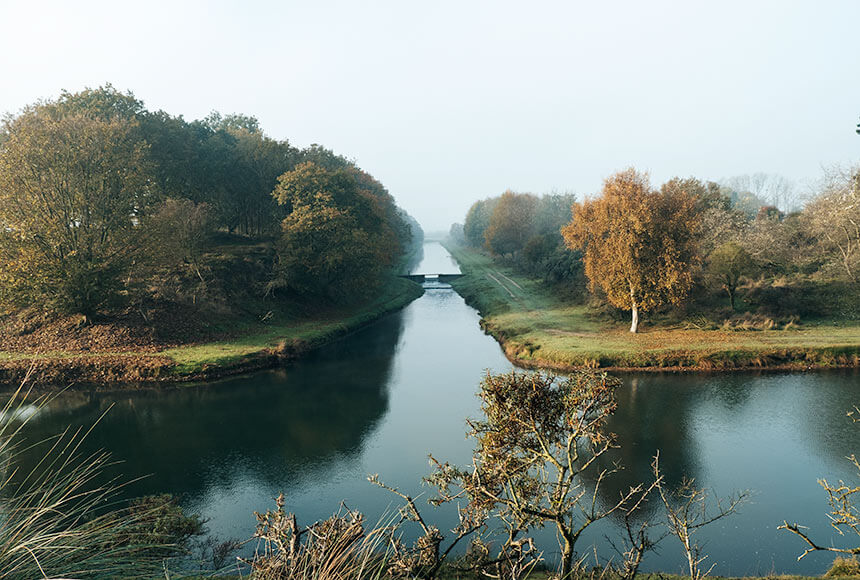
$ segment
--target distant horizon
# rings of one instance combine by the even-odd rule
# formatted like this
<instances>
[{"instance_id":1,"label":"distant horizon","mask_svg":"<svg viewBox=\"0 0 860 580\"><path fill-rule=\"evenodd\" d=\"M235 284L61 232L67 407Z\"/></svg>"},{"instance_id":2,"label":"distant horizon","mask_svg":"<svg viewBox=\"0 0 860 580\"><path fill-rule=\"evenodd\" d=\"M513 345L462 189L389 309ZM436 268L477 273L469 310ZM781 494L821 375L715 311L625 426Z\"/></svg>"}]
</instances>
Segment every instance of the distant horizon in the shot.
<instances>
[{"instance_id":1,"label":"distant horizon","mask_svg":"<svg viewBox=\"0 0 860 580\"><path fill-rule=\"evenodd\" d=\"M702 4L620 2L611 6L543 1L524 6L513 2L440 3L430 8L386 0L372 5L335 1L313 3L256 1L237 10L231 2L150 2L145 10L102 2L21 4L0 2L0 17L10 24L2 39L0 112L12 114L35 101L108 83L141 99L149 109L197 120L214 110L256 116L267 135L305 148L315 142L351 159L382 182L402 206L429 231L444 230L462 219L471 203L510 190L540 194L569 191L581 198L598 193L603 178L629 166L651 173L654 186L676 176L721 182L734 176L760 173L782 175L804 193L821 175L823 167L860 161L860 138L856 133L860 102L860 37L854 29L860 18L860 4L849 0Z\"/></svg>"}]
</instances>

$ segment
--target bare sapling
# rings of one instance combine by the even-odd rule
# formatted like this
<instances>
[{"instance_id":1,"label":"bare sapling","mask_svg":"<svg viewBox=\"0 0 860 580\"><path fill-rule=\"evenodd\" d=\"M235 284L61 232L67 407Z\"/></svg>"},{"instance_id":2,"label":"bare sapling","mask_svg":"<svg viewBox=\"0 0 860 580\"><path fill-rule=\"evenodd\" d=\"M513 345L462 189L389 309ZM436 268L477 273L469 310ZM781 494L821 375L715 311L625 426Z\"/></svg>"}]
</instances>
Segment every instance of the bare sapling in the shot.
<instances>
[{"instance_id":1,"label":"bare sapling","mask_svg":"<svg viewBox=\"0 0 860 580\"><path fill-rule=\"evenodd\" d=\"M666 522L669 534L677 538L681 542L688 567L688 572L691 580L699 580L708 576L717 563L713 563L706 568L703 566L708 558L703 552L703 548L694 535L701 529L736 512L741 504L749 498L749 491L737 492L727 498L716 497L713 501L709 501L709 489L696 487L694 479L685 477L680 486L675 491L667 490L660 472L659 453L655 456L652 466L658 492L666 512Z\"/></svg>"}]
</instances>

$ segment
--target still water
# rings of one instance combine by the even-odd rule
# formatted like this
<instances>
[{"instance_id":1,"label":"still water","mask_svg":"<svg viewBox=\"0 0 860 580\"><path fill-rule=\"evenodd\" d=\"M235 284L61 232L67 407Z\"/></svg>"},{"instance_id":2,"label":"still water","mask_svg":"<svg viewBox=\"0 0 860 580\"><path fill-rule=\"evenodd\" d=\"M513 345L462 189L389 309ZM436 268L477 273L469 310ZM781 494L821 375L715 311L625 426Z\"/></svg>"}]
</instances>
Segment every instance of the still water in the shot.
<instances>
[{"instance_id":1,"label":"still water","mask_svg":"<svg viewBox=\"0 0 860 580\"><path fill-rule=\"evenodd\" d=\"M420 482L429 472L427 455L465 465L472 448L464 436L466 417L477 415L476 387L485 373L512 369L494 340L480 332L477 313L450 289L428 289L424 295L400 312L319 351L291 367L198 385L133 392L64 394L33 418L27 433L33 441L74 424L89 425L112 406L87 443L91 449L105 448L123 462L118 469L128 478L147 476L125 489L128 496L167 492L179 495L185 508L209 518L208 528L219 537L249 538L256 524L252 512L274 507L273 498L284 491L288 508L306 523L330 515L342 501L366 514L371 524L398 505L394 497L366 482L367 474L376 473L387 483L415 495L430 493ZM800 539L775 529L785 519L806 524L821 543L840 542L827 525L825 494L816 482L819 477L855 483L857 475L845 457L860 449L860 429L845 415L860 398L860 373L848 371L799 374L626 374L610 429L617 434L624 471L603 493L610 499L627 486L648 479L651 459L658 449L667 480L674 485L686 476L722 495L749 488L753 495L739 513L700 532L716 574L822 573L833 557L817 553L795 562L802 549ZM681 572L683 563L679 546L670 538L645 559L643 569ZM418 273L452 273L460 271L440 244L428 243ZM605 536L614 536L616 522L606 522L579 541L578 552L588 554L593 543L602 557L613 555ZM557 550L553 534L545 531L541 537L548 558ZM438 515L440 527L451 524L451 513Z\"/></svg>"}]
</instances>

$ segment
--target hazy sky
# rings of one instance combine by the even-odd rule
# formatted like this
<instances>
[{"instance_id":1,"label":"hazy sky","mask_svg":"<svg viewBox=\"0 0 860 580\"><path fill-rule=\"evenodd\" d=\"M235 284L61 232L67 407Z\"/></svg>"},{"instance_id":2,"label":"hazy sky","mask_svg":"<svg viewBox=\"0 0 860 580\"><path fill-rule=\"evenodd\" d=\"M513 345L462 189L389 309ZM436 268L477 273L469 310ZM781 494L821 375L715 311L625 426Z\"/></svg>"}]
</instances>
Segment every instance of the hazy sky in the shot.
<instances>
[{"instance_id":1,"label":"hazy sky","mask_svg":"<svg viewBox=\"0 0 860 580\"><path fill-rule=\"evenodd\" d=\"M802 184L819 176L822 165L860 161L860 137L854 133L860 110L860 1L610 1L598 2L342 1L142 2L0 1L0 112L14 112L38 99L107 83L132 92L149 107L196 120L214 110L255 115L269 135L303 147L317 142L351 158L385 184L398 201L429 230L445 229L463 217L471 202L509 189L539 193L570 190L582 196L596 193L606 175L629 166L650 170L655 184L677 175L714 179L755 172L779 173Z\"/></svg>"}]
</instances>

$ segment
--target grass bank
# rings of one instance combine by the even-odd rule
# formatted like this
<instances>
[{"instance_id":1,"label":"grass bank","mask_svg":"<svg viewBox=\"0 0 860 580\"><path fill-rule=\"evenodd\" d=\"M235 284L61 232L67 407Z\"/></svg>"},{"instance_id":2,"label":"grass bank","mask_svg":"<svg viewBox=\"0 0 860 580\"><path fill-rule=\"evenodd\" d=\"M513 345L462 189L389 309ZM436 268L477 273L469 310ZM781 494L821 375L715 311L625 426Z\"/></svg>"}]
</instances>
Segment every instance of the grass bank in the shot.
<instances>
[{"instance_id":1,"label":"grass bank","mask_svg":"<svg viewBox=\"0 0 860 580\"><path fill-rule=\"evenodd\" d=\"M354 331L390 313L400 309L422 295L423 290L420 285L401 278L392 277L374 298L360 304L347 307L334 307L303 313L283 311L264 319L254 316L231 320L230 337L222 340L195 342L159 349L147 348L98 351L94 349L66 350L49 350L38 352L0 352L0 383L16 385L28 371L32 371L32 382L43 386L52 385L63 387L71 383L113 384L124 383L188 381L207 379L276 366L297 358L322 345Z\"/></svg>"},{"instance_id":2,"label":"grass bank","mask_svg":"<svg viewBox=\"0 0 860 580\"><path fill-rule=\"evenodd\" d=\"M480 313L484 330L500 342L508 359L522 367L551 369L563 371L586 367L591 368L655 370L718 370L764 368L806 369L815 367L860 366L860 325L829 321L809 323L787 329L753 330L693 330L677 327L659 328L649 327L647 317L638 334L628 333L629 324L614 324L597 318L587 305L569 303L555 295L541 282L527 277L499 265L488 256L473 249L447 243L446 247L459 263L464 276L451 284Z\"/></svg>"}]
</instances>

